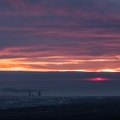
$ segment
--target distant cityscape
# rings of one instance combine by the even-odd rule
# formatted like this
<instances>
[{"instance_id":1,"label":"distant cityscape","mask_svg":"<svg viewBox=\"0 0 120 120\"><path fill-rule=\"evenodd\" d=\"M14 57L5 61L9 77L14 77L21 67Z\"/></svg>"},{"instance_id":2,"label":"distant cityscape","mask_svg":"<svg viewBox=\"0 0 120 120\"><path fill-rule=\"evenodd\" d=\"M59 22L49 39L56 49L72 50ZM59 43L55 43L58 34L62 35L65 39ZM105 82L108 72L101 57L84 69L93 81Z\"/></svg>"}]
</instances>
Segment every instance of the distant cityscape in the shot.
<instances>
[{"instance_id":1,"label":"distant cityscape","mask_svg":"<svg viewBox=\"0 0 120 120\"><path fill-rule=\"evenodd\" d=\"M23 96L19 95L15 96L11 95L1 95L0 98L0 109L18 108L30 107L43 106L56 105L73 104L77 104L90 103L88 104L93 103L97 103L95 102L102 103L106 103L110 101L114 102L116 103L120 101L120 96L115 96L117 97L113 96L45 96L40 93L43 91L37 91L31 92L32 90L27 93L26 91L27 94Z\"/></svg>"}]
</instances>

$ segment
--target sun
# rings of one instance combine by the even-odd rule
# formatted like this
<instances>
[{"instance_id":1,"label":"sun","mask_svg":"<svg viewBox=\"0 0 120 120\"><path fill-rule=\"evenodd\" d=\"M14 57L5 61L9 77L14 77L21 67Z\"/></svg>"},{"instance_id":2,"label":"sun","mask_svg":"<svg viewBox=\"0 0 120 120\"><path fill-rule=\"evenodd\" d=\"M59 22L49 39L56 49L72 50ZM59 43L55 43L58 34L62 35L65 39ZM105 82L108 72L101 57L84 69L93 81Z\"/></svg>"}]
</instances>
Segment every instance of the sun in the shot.
<instances>
[{"instance_id":1,"label":"sun","mask_svg":"<svg viewBox=\"0 0 120 120\"><path fill-rule=\"evenodd\" d=\"M102 77L93 77L95 78L90 78L90 81L105 81L109 79Z\"/></svg>"}]
</instances>

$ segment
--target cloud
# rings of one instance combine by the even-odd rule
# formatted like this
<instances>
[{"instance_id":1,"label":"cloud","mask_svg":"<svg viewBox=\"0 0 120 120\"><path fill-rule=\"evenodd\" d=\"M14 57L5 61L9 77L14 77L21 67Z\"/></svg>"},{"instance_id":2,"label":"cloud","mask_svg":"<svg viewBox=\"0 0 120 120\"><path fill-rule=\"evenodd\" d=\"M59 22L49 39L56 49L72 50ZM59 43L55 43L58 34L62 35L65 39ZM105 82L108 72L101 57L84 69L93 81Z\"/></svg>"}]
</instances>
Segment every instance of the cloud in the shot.
<instances>
[{"instance_id":1,"label":"cloud","mask_svg":"<svg viewBox=\"0 0 120 120\"><path fill-rule=\"evenodd\" d=\"M117 1L111 1L105 0L107 1L85 0L64 0L59 1L51 0L42 0L31 2L32 1L22 0L21 1L12 0L10 1L6 0L1 3L2 7L4 3L4 6L6 6L6 10L1 11L1 15L3 12L3 16L6 14L10 19L12 15L14 19L17 15L18 18L25 17L29 18L32 16L34 19L35 21L36 17L39 19L39 23L46 25L46 21L48 24L48 26L53 26L57 24L58 26L62 26L62 22L66 24L66 26L82 26L82 25L86 26L90 26L92 22L92 26L98 26L105 25L109 26L114 22L116 23L119 22L120 18L119 12L120 8L119 9L120 2L116 0ZM55 22L60 21L57 23ZM116 24L118 25L120 23Z\"/></svg>"},{"instance_id":2,"label":"cloud","mask_svg":"<svg viewBox=\"0 0 120 120\"><path fill-rule=\"evenodd\" d=\"M59 1L53 0L1 0L0 2L0 51L0 58L3 59L13 60L18 58L23 60L23 58L27 60L31 63L30 59L35 57L34 62L38 62L38 58L49 57L54 57L58 56L61 57L65 57L62 61L59 57L60 62L56 64L55 58L48 62L47 66L38 66L39 69L48 69L52 70L52 66L54 66L54 69L60 69L64 68L70 69L78 67L75 63L70 62L66 57L73 61L79 60L89 59L83 66L87 66L89 70L93 63L100 67L98 68L103 69L99 66L102 66L99 60L104 59L106 64L106 60L115 58L120 55L120 0L106 0L102 1L98 0L61 0ZM113 62L109 63L112 67L110 65L106 66L107 69L112 68L110 69L120 70L117 67L118 63L117 59L114 61L117 65L114 66ZM89 63L91 59L99 59L98 62L93 62ZM37 65L31 65L25 67L36 68L37 70ZM48 61L48 58L44 59L43 58L41 62ZM83 70L86 67L78 66ZM14 67L19 67L18 62ZM55 61L51 66L51 61ZM13 65L11 60L10 65ZM61 62L63 66L59 64ZM66 60L68 63L67 65Z\"/></svg>"}]
</instances>

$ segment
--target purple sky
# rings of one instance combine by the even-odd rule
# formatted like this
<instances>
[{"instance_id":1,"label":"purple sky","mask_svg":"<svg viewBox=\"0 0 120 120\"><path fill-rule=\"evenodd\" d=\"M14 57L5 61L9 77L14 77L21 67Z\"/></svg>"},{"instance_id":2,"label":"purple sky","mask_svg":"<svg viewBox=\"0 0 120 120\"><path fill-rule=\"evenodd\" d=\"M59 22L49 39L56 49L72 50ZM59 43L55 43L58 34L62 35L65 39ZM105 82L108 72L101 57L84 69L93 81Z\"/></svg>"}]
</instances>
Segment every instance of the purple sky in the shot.
<instances>
[{"instance_id":1,"label":"purple sky","mask_svg":"<svg viewBox=\"0 0 120 120\"><path fill-rule=\"evenodd\" d=\"M7 71L9 70L14 71L94 71L120 71L120 0L0 0L0 70Z\"/></svg>"}]
</instances>

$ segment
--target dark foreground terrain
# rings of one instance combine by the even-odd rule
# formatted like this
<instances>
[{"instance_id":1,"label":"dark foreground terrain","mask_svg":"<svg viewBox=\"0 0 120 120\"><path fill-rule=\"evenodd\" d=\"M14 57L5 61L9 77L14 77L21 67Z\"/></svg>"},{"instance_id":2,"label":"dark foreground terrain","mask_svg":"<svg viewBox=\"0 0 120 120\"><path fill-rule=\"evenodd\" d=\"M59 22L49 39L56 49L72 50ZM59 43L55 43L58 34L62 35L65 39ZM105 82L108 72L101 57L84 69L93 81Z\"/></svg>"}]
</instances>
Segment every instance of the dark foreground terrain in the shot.
<instances>
[{"instance_id":1,"label":"dark foreground terrain","mask_svg":"<svg viewBox=\"0 0 120 120\"><path fill-rule=\"evenodd\" d=\"M90 120L120 120L120 97L107 97L103 98L91 98L87 100L80 102L80 98L79 100L75 99L74 98L73 103L57 105L43 105L36 107L15 108L5 109L1 109L0 112L0 120L38 120L59 120L86 120L84 119ZM85 99L87 99L86 97Z\"/></svg>"}]
</instances>

